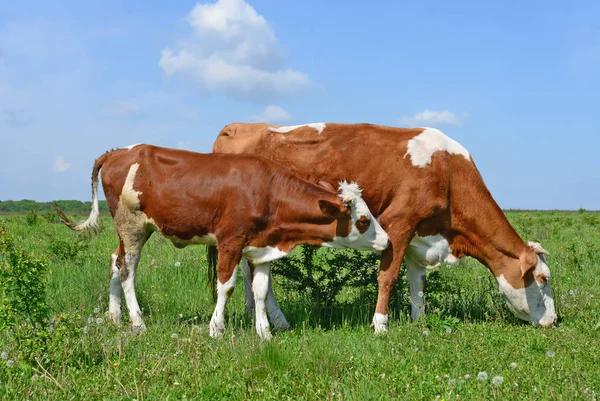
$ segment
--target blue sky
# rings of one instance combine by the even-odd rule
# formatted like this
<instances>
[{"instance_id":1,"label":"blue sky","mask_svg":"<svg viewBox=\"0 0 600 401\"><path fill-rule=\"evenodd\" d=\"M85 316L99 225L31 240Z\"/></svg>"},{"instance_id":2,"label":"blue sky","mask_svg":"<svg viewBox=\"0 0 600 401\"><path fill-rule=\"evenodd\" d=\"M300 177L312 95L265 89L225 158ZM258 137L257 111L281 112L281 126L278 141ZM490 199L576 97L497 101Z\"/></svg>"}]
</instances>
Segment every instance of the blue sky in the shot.
<instances>
[{"instance_id":1,"label":"blue sky","mask_svg":"<svg viewBox=\"0 0 600 401\"><path fill-rule=\"evenodd\" d=\"M266 120L283 126L311 122L368 122L386 125L438 127L469 149L495 199L504 208L600 209L600 3L596 1L534 1L520 2L441 1L395 2L224 0L201 3L190 1L152 1L54 2L26 1L0 3L0 199L71 199L90 200L89 179L93 160L106 150L141 142L208 152L218 131L229 122Z\"/></svg>"}]
</instances>

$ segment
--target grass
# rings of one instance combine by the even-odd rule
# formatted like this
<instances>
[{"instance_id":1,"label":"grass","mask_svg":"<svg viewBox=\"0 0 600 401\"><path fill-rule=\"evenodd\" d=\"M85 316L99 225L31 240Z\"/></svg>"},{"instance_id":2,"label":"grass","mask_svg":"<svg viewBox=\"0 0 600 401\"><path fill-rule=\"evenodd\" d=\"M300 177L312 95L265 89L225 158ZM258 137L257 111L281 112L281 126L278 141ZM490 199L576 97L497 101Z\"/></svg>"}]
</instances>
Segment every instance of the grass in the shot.
<instances>
[{"instance_id":1,"label":"grass","mask_svg":"<svg viewBox=\"0 0 600 401\"><path fill-rule=\"evenodd\" d=\"M291 399L432 400L436 399L593 400L600 391L600 280L597 265L600 255L600 213L583 212L508 212L509 220L524 238L540 241L551 254L549 259L559 323L556 329L539 329L519 322L508 312L487 269L471 259L463 260L459 266L430 272L427 290L427 316L418 322L410 322L407 283L401 280L393 300L393 316L387 336L374 336L369 326L376 295L355 297L349 291L341 301L332 305L318 305L308 294L282 291L282 277L275 277L275 293L294 330L277 333L270 343L260 342L249 319L244 315L241 276L228 308L228 329L221 340L208 337L208 324L213 308L206 282L206 261L204 247L175 248L160 236L153 236L145 247L139 269L137 291L148 329L135 335L125 322L120 328L106 323L110 255L118 243L110 218L103 218L104 230L94 239L82 240L63 226L40 219L28 226L25 216L0 216L16 243L49 262L48 303L56 316L71 315L75 325L51 351L56 362L42 366L25 364L22 349L11 332L0 332L0 352L6 350L14 366L0 368L0 399L107 399L170 399ZM494 376L502 376L502 385L491 384ZM477 380L479 372L487 372L488 380Z\"/></svg>"}]
</instances>

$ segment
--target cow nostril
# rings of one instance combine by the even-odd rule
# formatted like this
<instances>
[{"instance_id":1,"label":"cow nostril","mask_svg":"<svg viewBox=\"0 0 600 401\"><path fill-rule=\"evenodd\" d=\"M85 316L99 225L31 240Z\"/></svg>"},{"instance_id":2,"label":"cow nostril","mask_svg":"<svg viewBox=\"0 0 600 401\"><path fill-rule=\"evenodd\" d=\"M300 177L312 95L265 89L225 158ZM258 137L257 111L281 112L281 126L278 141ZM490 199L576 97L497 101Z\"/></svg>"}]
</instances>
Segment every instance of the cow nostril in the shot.
<instances>
[{"instance_id":1,"label":"cow nostril","mask_svg":"<svg viewBox=\"0 0 600 401\"><path fill-rule=\"evenodd\" d=\"M553 321L553 326L556 326L557 324L557 318L556 315Z\"/></svg>"}]
</instances>

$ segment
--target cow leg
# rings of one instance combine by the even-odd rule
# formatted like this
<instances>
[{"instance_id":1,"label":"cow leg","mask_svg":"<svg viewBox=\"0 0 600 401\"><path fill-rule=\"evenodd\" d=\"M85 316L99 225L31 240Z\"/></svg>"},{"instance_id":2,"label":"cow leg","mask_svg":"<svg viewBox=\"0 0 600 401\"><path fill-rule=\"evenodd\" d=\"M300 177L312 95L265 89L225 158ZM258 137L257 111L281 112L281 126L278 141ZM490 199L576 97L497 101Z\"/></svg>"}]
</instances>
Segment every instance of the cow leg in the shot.
<instances>
[{"instance_id":1,"label":"cow leg","mask_svg":"<svg viewBox=\"0 0 600 401\"><path fill-rule=\"evenodd\" d=\"M113 323L119 324L121 320L121 310L122 294L123 292L120 278L120 274L119 267L117 263L119 252L120 247L118 247L112 255L111 258L111 276L109 294L109 317L115 322Z\"/></svg>"},{"instance_id":2,"label":"cow leg","mask_svg":"<svg viewBox=\"0 0 600 401\"><path fill-rule=\"evenodd\" d=\"M123 236L127 240L121 242L119 254L117 261L119 267L121 283L130 317L130 320L134 328L145 329L145 325L143 320L142 313L138 303L135 291L135 285L137 268L141 255L141 251L151 232L136 236L135 235Z\"/></svg>"},{"instance_id":3,"label":"cow leg","mask_svg":"<svg viewBox=\"0 0 600 401\"><path fill-rule=\"evenodd\" d=\"M234 289L236 280L237 266L241 257L241 251L235 252L219 247L219 258L217 272L217 303L209 325L209 332L211 337L218 337L222 336L225 328L225 306Z\"/></svg>"},{"instance_id":4,"label":"cow leg","mask_svg":"<svg viewBox=\"0 0 600 401\"><path fill-rule=\"evenodd\" d=\"M274 328L282 330L289 330L291 327L280 308L273 293L271 275L269 276L268 291L266 301L266 306L268 315L272 323ZM245 308L247 315L252 318L254 314L255 302L252 290L253 270L247 260L243 258L242 263L242 268L244 280Z\"/></svg>"},{"instance_id":5,"label":"cow leg","mask_svg":"<svg viewBox=\"0 0 600 401\"><path fill-rule=\"evenodd\" d=\"M268 291L266 299L266 305L269 316L274 328L282 330L289 330L291 326L290 325L285 317L276 300L272 287L272 277L271 273L270 264L269 262L269 270Z\"/></svg>"},{"instance_id":6,"label":"cow leg","mask_svg":"<svg viewBox=\"0 0 600 401\"><path fill-rule=\"evenodd\" d=\"M376 334L387 333L388 314L389 302L391 292L397 281L402 261L405 251L414 235L416 223L411 224L409 221L396 220L393 221L394 228L398 227L398 230L391 230L387 231L390 241L390 245L387 249L383 251L380 266L380 270L378 276L378 298L375 312L372 324ZM382 227L387 227L383 223Z\"/></svg>"},{"instance_id":7,"label":"cow leg","mask_svg":"<svg viewBox=\"0 0 600 401\"><path fill-rule=\"evenodd\" d=\"M411 306L411 316L413 320L416 320L424 314L425 310L425 306L424 287L426 279L426 267L419 264L409 257L405 258L407 268L406 273L410 288Z\"/></svg>"},{"instance_id":8,"label":"cow leg","mask_svg":"<svg viewBox=\"0 0 600 401\"><path fill-rule=\"evenodd\" d=\"M266 310L266 304L265 304L268 292L270 273L270 263L264 263L255 265L253 276L253 282L252 284L255 301L256 325L257 334L264 340L270 340L272 336L271 335Z\"/></svg>"},{"instance_id":9,"label":"cow leg","mask_svg":"<svg viewBox=\"0 0 600 401\"><path fill-rule=\"evenodd\" d=\"M245 307L245 311L248 317L252 318L253 316L255 305L254 300L254 296L252 290L252 283L253 273L248 261L244 257L242 260L242 269L244 284Z\"/></svg>"}]
</instances>

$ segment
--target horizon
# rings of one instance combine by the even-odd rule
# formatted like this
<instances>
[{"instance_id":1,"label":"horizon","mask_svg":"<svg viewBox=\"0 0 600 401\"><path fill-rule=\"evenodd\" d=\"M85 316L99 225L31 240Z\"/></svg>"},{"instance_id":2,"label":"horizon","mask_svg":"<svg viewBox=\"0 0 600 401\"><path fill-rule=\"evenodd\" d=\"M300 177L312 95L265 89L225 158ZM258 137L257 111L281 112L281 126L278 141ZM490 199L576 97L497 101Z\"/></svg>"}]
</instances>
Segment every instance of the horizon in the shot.
<instances>
[{"instance_id":1,"label":"horizon","mask_svg":"<svg viewBox=\"0 0 600 401\"><path fill-rule=\"evenodd\" d=\"M370 123L393 126L433 126L467 147L494 199L503 210L600 210L600 165L597 154L600 143L600 116L597 112L600 62L600 3L591 1L484 4L472 1L376 4L349 2L342 5L308 0L302 3L231 0L165 3L154 1L83 3L69 0L54 5L39 0L0 4L0 181L0 200L91 200L89 176L95 159L108 149L143 143L209 153L220 129L233 121L295 125L314 122Z\"/></svg>"}]
</instances>

